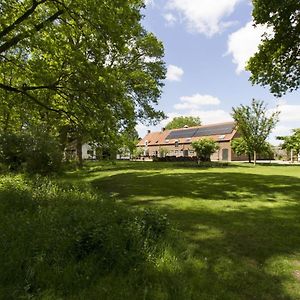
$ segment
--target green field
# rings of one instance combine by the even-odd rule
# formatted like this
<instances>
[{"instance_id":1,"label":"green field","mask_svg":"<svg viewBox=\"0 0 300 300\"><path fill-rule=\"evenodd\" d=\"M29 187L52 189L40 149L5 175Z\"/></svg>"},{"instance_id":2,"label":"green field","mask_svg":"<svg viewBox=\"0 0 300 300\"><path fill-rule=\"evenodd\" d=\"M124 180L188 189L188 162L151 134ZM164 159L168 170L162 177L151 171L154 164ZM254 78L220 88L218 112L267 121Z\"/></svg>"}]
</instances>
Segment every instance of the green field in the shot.
<instances>
[{"instance_id":1,"label":"green field","mask_svg":"<svg viewBox=\"0 0 300 300\"><path fill-rule=\"evenodd\" d=\"M52 184L42 178L29 178L25 176L1 175L0 180L0 244L0 299L7 299L163 299L177 300L196 299L300 299L300 166L271 166L240 164L198 166L192 163L108 162L104 163L89 163L83 170L71 172L52 178ZM165 219L147 212L149 208L168 216L175 229L170 235L160 232L165 225ZM159 233L159 237L143 237L145 227ZM137 216L136 212L146 210L146 215Z\"/></svg>"},{"instance_id":2,"label":"green field","mask_svg":"<svg viewBox=\"0 0 300 300\"><path fill-rule=\"evenodd\" d=\"M196 259L195 262L196 276L191 275L197 294L206 299L300 299L300 166L256 166L237 164L220 167L198 167L192 164L144 163L133 162L91 167L84 172L72 174L72 180L88 181L94 189L105 192L108 196L138 207L154 207L167 214L177 225L185 239L186 247L191 250Z\"/></svg>"}]
</instances>

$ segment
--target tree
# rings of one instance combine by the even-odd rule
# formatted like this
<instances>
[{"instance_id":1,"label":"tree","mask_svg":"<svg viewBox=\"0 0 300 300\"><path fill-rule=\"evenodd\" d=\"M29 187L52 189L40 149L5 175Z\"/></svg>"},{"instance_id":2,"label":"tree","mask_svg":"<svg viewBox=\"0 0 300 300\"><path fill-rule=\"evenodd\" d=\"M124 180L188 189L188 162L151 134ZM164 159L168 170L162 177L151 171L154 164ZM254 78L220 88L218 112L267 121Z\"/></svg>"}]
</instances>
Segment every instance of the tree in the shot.
<instances>
[{"instance_id":1,"label":"tree","mask_svg":"<svg viewBox=\"0 0 300 300\"><path fill-rule=\"evenodd\" d=\"M293 151L295 151L299 156L300 152L300 128L298 129L293 129L293 134L290 136L281 136L277 137L278 140L282 140L283 142L283 144L281 146L282 148L292 152ZM291 159L293 156L293 154L291 154Z\"/></svg>"},{"instance_id":2,"label":"tree","mask_svg":"<svg viewBox=\"0 0 300 300\"><path fill-rule=\"evenodd\" d=\"M231 141L231 147L234 152L235 153L240 156L240 155L244 155L244 154L248 156L249 163L251 163L251 150L249 149L247 144L243 138L236 138Z\"/></svg>"},{"instance_id":3,"label":"tree","mask_svg":"<svg viewBox=\"0 0 300 300\"><path fill-rule=\"evenodd\" d=\"M260 84L264 86L270 86L271 92L277 96L281 96L287 92L298 89L300 84L300 65L299 61L300 55L300 4L299 0L276 0L272 1L268 0L253 0L253 16L255 25L266 25L272 30L273 34L265 35L257 53L249 60L247 68L252 74L250 80L255 84Z\"/></svg>"},{"instance_id":4,"label":"tree","mask_svg":"<svg viewBox=\"0 0 300 300\"><path fill-rule=\"evenodd\" d=\"M198 160L198 164L201 162L210 161L210 157L213 153L219 149L219 145L213 140L209 138L202 138L204 139L200 139L191 143L192 146L196 152Z\"/></svg>"},{"instance_id":5,"label":"tree","mask_svg":"<svg viewBox=\"0 0 300 300\"><path fill-rule=\"evenodd\" d=\"M179 116L181 117L176 117L171 121L167 124L165 128L169 130L172 129L182 128L185 126L191 127L195 126L199 126L201 125L201 121L199 117L186 116Z\"/></svg>"},{"instance_id":6,"label":"tree","mask_svg":"<svg viewBox=\"0 0 300 300\"><path fill-rule=\"evenodd\" d=\"M276 111L271 113L268 115L267 107L264 102L253 99L250 107L242 105L236 108L233 108L233 112L232 115L237 125L238 131L243 139L245 143L244 149L246 149L251 154L253 154L254 160L254 166L256 163L257 154L261 152L264 149L267 138L277 123L279 119L278 118L279 112Z\"/></svg>"},{"instance_id":7,"label":"tree","mask_svg":"<svg viewBox=\"0 0 300 300\"><path fill-rule=\"evenodd\" d=\"M169 152L169 150L167 148L163 147L159 147L159 157L166 157Z\"/></svg>"},{"instance_id":8,"label":"tree","mask_svg":"<svg viewBox=\"0 0 300 300\"><path fill-rule=\"evenodd\" d=\"M60 131L60 127L70 126L78 135L78 141L85 140L107 143L117 139L129 127L133 127L138 121L155 123L163 118L164 114L154 108L160 97L166 70L163 60L164 51L162 43L152 34L147 32L141 25L141 9L145 6L142 0L95 1L91 0L2 0L0 6L1 15L0 36L0 100L4 99L0 106L0 120L8 129L13 124L20 124L19 129L28 122L33 122L32 115L37 123L46 120Z\"/></svg>"},{"instance_id":9,"label":"tree","mask_svg":"<svg viewBox=\"0 0 300 300\"><path fill-rule=\"evenodd\" d=\"M252 153L247 144L243 138L235 138L237 139L233 139L231 143L232 150L238 155L242 155L244 154L248 156L249 163L251 163L251 155ZM260 149L258 154L262 155L265 158L271 159L274 155L272 148L272 146L267 142L265 142Z\"/></svg>"}]
</instances>

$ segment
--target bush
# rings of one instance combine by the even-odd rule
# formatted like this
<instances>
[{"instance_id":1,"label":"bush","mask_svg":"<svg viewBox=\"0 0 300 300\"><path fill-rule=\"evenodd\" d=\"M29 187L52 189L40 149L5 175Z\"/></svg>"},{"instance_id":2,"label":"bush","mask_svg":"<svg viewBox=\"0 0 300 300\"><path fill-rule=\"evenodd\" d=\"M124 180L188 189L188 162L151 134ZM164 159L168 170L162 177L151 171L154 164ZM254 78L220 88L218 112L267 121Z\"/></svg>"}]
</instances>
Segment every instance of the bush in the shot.
<instances>
[{"instance_id":1,"label":"bush","mask_svg":"<svg viewBox=\"0 0 300 300\"><path fill-rule=\"evenodd\" d=\"M10 171L19 171L24 168L28 173L35 173L46 174L59 171L61 167L62 159L62 152L58 141L48 134L41 132L35 132L25 131L27 132L15 133L6 133L0 135L0 162L7 166Z\"/></svg>"},{"instance_id":2,"label":"bush","mask_svg":"<svg viewBox=\"0 0 300 300\"><path fill-rule=\"evenodd\" d=\"M34 173L47 174L54 172L58 172L61 168L63 155L60 145L56 139L44 133L39 134L30 136L27 148L26 147L25 153L26 171L30 173Z\"/></svg>"},{"instance_id":3,"label":"bush","mask_svg":"<svg viewBox=\"0 0 300 300\"><path fill-rule=\"evenodd\" d=\"M21 169L21 165L25 162L25 149L27 148L28 140L28 136L24 134L6 133L2 133L0 136L0 162L4 164L12 171L17 171Z\"/></svg>"},{"instance_id":4,"label":"bush","mask_svg":"<svg viewBox=\"0 0 300 300\"><path fill-rule=\"evenodd\" d=\"M192 142L192 146L195 150L197 154L198 160L198 162L208 162L210 161L210 157L213 153L219 149L218 143L209 138L203 138L196 141Z\"/></svg>"}]
</instances>

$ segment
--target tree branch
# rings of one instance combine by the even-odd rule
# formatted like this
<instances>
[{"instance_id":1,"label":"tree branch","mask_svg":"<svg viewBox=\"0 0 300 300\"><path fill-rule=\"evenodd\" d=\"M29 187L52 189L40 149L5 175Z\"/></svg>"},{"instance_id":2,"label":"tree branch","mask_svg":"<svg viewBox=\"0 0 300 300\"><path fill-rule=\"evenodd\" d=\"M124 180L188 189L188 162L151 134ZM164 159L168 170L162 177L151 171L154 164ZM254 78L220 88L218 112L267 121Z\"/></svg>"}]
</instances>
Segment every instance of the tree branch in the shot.
<instances>
[{"instance_id":1,"label":"tree branch","mask_svg":"<svg viewBox=\"0 0 300 300\"><path fill-rule=\"evenodd\" d=\"M2 38L15 29L17 25L18 25L30 17L34 12L39 5L47 1L48 0L42 0L38 2L35 0L33 0L33 3L31 7L21 16L14 22L9 26L3 29L0 33L0 39Z\"/></svg>"},{"instance_id":2,"label":"tree branch","mask_svg":"<svg viewBox=\"0 0 300 300\"><path fill-rule=\"evenodd\" d=\"M12 47L19 43L22 40L29 36L31 32L37 32L44 28L45 27L47 23L51 23L59 17L64 11L62 10L60 10L42 22L37 25L35 25L33 30L21 33L17 35L10 40L0 46L0 53L2 53L8 50Z\"/></svg>"},{"instance_id":3,"label":"tree branch","mask_svg":"<svg viewBox=\"0 0 300 300\"><path fill-rule=\"evenodd\" d=\"M33 102L38 105L50 111L61 114L65 114L70 120L71 118L68 112L64 110L60 109L56 109L47 105L40 101L36 98L30 94L25 90L10 86L0 83L0 89L3 89L7 91L25 95L27 97Z\"/></svg>"}]
</instances>

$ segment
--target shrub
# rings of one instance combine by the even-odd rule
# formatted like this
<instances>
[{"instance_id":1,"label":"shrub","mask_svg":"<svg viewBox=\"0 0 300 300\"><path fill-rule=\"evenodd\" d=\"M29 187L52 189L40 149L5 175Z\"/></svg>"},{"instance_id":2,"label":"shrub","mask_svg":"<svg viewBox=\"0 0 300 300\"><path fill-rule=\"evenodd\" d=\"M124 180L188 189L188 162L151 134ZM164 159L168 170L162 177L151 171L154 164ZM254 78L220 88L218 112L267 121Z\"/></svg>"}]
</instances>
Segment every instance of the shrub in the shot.
<instances>
[{"instance_id":1,"label":"shrub","mask_svg":"<svg viewBox=\"0 0 300 300\"><path fill-rule=\"evenodd\" d=\"M26 134L6 133L2 133L0 136L0 162L4 164L12 171L16 171L20 170L23 162L25 162L25 150L27 147L28 141L28 137Z\"/></svg>"},{"instance_id":2,"label":"shrub","mask_svg":"<svg viewBox=\"0 0 300 300\"><path fill-rule=\"evenodd\" d=\"M6 133L0 135L0 162L7 166L10 171L18 171L25 167L25 170L30 173L38 173L45 174L60 171L62 160L62 152L58 141L50 135L44 132L39 132L25 131L27 132L15 133Z\"/></svg>"},{"instance_id":3,"label":"shrub","mask_svg":"<svg viewBox=\"0 0 300 300\"><path fill-rule=\"evenodd\" d=\"M38 133L40 134L31 135L29 139L28 145L25 151L26 171L30 173L48 174L52 172L58 172L61 167L63 157L61 148L59 142L54 138L45 133Z\"/></svg>"},{"instance_id":4,"label":"shrub","mask_svg":"<svg viewBox=\"0 0 300 300\"><path fill-rule=\"evenodd\" d=\"M203 162L210 161L210 157L215 151L219 149L218 143L209 138L204 138L196 141L192 142L192 146L195 150L197 154L198 162Z\"/></svg>"}]
</instances>

